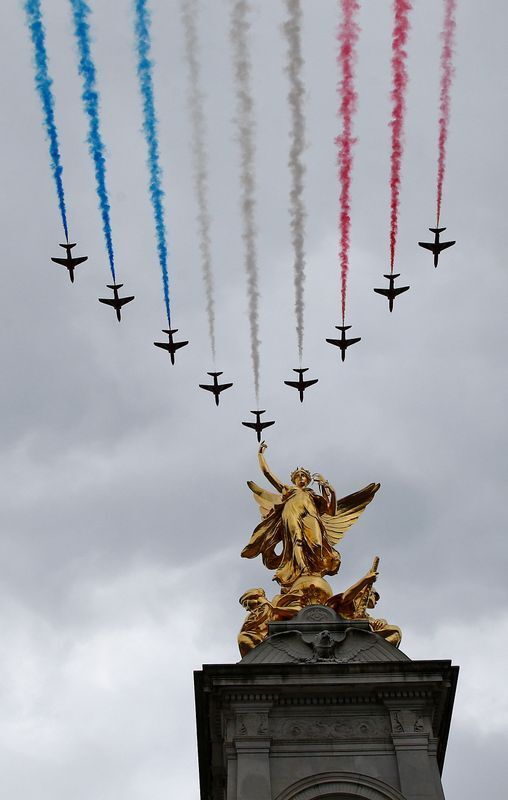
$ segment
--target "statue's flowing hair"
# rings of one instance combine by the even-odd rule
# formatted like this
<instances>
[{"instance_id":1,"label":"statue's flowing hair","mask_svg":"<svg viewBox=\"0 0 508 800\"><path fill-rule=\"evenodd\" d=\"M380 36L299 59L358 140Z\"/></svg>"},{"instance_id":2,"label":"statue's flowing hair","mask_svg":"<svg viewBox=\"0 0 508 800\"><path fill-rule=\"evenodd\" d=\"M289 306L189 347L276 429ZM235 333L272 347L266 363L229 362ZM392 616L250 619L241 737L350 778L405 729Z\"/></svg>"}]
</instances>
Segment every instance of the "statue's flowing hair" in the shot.
<instances>
[{"instance_id":1,"label":"statue's flowing hair","mask_svg":"<svg viewBox=\"0 0 508 800\"><path fill-rule=\"evenodd\" d=\"M313 478L311 473L305 468L301 467L297 467L290 475L290 480L294 483L297 474L303 474L307 479L308 484L312 482Z\"/></svg>"}]
</instances>

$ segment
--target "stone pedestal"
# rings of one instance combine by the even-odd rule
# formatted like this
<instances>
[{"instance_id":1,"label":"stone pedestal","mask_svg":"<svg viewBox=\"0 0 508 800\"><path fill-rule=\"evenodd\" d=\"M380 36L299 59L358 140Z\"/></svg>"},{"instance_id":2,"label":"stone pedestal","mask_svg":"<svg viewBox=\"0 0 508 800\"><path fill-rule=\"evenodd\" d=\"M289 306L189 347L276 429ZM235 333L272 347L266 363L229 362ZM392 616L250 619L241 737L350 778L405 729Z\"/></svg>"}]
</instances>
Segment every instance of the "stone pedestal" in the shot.
<instances>
[{"instance_id":1,"label":"stone pedestal","mask_svg":"<svg viewBox=\"0 0 508 800\"><path fill-rule=\"evenodd\" d=\"M440 777L443 765L458 670L447 661L414 661L370 631L366 623L340 620L330 608L310 606L288 623L272 623L269 638L234 665L205 665L195 677L201 800L310 800L354 798L366 800L444 800Z\"/></svg>"}]
</instances>

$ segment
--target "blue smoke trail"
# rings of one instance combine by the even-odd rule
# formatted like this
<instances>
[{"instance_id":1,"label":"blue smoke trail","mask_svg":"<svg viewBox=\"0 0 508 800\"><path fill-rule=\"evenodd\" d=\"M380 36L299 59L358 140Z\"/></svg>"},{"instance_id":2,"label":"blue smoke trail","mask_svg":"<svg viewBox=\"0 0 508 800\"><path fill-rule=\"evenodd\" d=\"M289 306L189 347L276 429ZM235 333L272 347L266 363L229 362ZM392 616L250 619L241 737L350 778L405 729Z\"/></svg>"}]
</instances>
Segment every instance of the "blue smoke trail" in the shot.
<instances>
[{"instance_id":1,"label":"blue smoke trail","mask_svg":"<svg viewBox=\"0 0 508 800\"><path fill-rule=\"evenodd\" d=\"M167 249L163 202L164 193L161 186L162 172L160 164L159 149L152 74L150 30L151 17L145 0L135 0L135 11L136 17L135 24L136 46L138 61L137 70L143 104L143 110L144 120L143 127L148 149L148 165L150 178L149 185L150 197L154 213L158 253L162 276L166 310L169 326L170 317L169 279L167 265L168 254Z\"/></svg>"},{"instance_id":2,"label":"blue smoke trail","mask_svg":"<svg viewBox=\"0 0 508 800\"><path fill-rule=\"evenodd\" d=\"M85 111L88 117L89 126L87 139L89 150L94 162L95 170L96 186L110 267L114 282L116 282L110 215L110 207L106 183L106 169L105 150L100 131L99 102L99 95L96 83L96 69L92 58L90 44L90 29L88 18L91 12L89 7L85 0L70 0L74 23L74 31L78 47L79 59L79 73L83 81L82 99Z\"/></svg>"},{"instance_id":3,"label":"blue smoke trail","mask_svg":"<svg viewBox=\"0 0 508 800\"><path fill-rule=\"evenodd\" d=\"M26 0L24 6L27 17L27 21L34 49L35 65L35 78L36 88L41 100L47 137L49 141L49 148L51 163L51 168L56 186L59 207L66 239L69 240L65 198L62 177L63 170L61 160L58 136L54 114L54 99L52 91L52 80L49 75L45 36L45 32L40 5L40 0Z\"/></svg>"}]
</instances>

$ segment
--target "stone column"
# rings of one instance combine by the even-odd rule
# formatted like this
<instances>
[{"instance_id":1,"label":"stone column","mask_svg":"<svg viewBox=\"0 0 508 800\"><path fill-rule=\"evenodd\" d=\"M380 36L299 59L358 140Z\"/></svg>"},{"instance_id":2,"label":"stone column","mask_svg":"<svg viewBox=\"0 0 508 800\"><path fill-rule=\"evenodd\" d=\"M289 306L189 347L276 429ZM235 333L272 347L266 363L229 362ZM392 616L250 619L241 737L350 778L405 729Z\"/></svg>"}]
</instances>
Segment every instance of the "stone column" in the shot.
<instances>
[{"instance_id":1,"label":"stone column","mask_svg":"<svg viewBox=\"0 0 508 800\"><path fill-rule=\"evenodd\" d=\"M432 732L432 710L423 702L387 700L384 704L389 708L392 731L392 739L397 761L401 791L408 800L445 800L436 759L437 740Z\"/></svg>"},{"instance_id":2,"label":"stone column","mask_svg":"<svg viewBox=\"0 0 508 800\"><path fill-rule=\"evenodd\" d=\"M234 747L236 752L236 791L235 800L271 800L270 761L270 750L271 742L268 726L268 708L257 705L253 708L242 704L233 706L235 725Z\"/></svg>"}]
</instances>

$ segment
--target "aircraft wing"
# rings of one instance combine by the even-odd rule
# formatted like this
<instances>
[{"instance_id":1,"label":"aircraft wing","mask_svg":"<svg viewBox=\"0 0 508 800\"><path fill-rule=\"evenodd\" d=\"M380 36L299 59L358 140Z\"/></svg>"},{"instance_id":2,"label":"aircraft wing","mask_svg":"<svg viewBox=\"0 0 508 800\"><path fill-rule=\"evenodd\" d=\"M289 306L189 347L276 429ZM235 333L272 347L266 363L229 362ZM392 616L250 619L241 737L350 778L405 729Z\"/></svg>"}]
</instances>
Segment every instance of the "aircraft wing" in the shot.
<instances>
[{"instance_id":1,"label":"aircraft wing","mask_svg":"<svg viewBox=\"0 0 508 800\"><path fill-rule=\"evenodd\" d=\"M263 429L275 424L275 421L270 421L266 422L263 422L259 423L255 422L242 422L242 425L249 427L257 431L258 428Z\"/></svg>"},{"instance_id":2,"label":"aircraft wing","mask_svg":"<svg viewBox=\"0 0 508 800\"><path fill-rule=\"evenodd\" d=\"M388 297L389 295L390 290L389 289L379 288L374 288L373 291L381 295L386 296Z\"/></svg>"},{"instance_id":3,"label":"aircraft wing","mask_svg":"<svg viewBox=\"0 0 508 800\"><path fill-rule=\"evenodd\" d=\"M440 250L443 250L448 248L456 243L455 241L451 241L449 242L445 242L440 244Z\"/></svg>"},{"instance_id":4,"label":"aircraft wing","mask_svg":"<svg viewBox=\"0 0 508 800\"><path fill-rule=\"evenodd\" d=\"M180 349L182 347L188 344L188 341L185 341L181 342L173 342L172 346L174 350Z\"/></svg>"},{"instance_id":5,"label":"aircraft wing","mask_svg":"<svg viewBox=\"0 0 508 800\"><path fill-rule=\"evenodd\" d=\"M318 381L318 379L311 379L313 380L304 381L304 388L306 388L316 384Z\"/></svg>"},{"instance_id":6,"label":"aircraft wing","mask_svg":"<svg viewBox=\"0 0 508 800\"><path fill-rule=\"evenodd\" d=\"M285 385L287 385L290 387L298 389L300 388L300 384L298 382L294 381L284 381Z\"/></svg>"},{"instance_id":7,"label":"aircraft wing","mask_svg":"<svg viewBox=\"0 0 508 800\"><path fill-rule=\"evenodd\" d=\"M61 258L56 257L52 257L51 259L53 262L67 267L69 264L68 260Z\"/></svg>"},{"instance_id":8,"label":"aircraft wing","mask_svg":"<svg viewBox=\"0 0 508 800\"><path fill-rule=\"evenodd\" d=\"M89 259L88 258L87 256L84 257L80 257L72 258L71 261L72 266L76 266L81 263Z\"/></svg>"},{"instance_id":9,"label":"aircraft wing","mask_svg":"<svg viewBox=\"0 0 508 800\"><path fill-rule=\"evenodd\" d=\"M228 383L224 384L219 384L217 388L221 391L225 390L232 387L233 385L233 383Z\"/></svg>"},{"instance_id":10,"label":"aircraft wing","mask_svg":"<svg viewBox=\"0 0 508 800\"><path fill-rule=\"evenodd\" d=\"M418 242L418 245L425 249L427 249L431 251L431 252L435 252L436 245L433 243Z\"/></svg>"},{"instance_id":11,"label":"aircraft wing","mask_svg":"<svg viewBox=\"0 0 508 800\"><path fill-rule=\"evenodd\" d=\"M209 391L213 393L218 387L216 387L212 385L205 385L199 384L199 388Z\"/></svg>"},{"instance_id":12,"label":"aircraft wing","mask_svg":"<svg viewBox=\"0 0 508 800\"><path fill-rule=\"evenodd\" d=\"M326 342L331 344L333 344L332 345L340 347L341 343L342 343L341 340L333 339L328 339L327 337Z\"/></svg>"},{"instance_id":13,"label":"aircraft wing","mask_svg":"<svg viewBox=\"0 0 508 800\"><path fill-rule=\"evenodd\" d=\"M117 301L113 299L106 298L104 299L98 298L99 302L115 307L115 305Z\"/></svg>"},{"instance_id":14,"label":"aircraft wing","mask_svg":"<svg viewBox=\"0 0 508 800\"><path fill-rule=\"evenodd\" d=\"M403 287L395 288L393 290L395 296L400 294L408 290L409 290L410 287L408 285L407 287Z\"/></svg>"},{"instance_id":15,"label":"aircraft wing","mask_svg":"<svg viewBox=\"0 0 508 800\"><path fill-rule=\"evenodd\" d=\"M136 298L133 296L128 296L130 297L119 298L118 302L120 306L122 306Z\"/></svg>"},{"instance_id":16,"label":"aircraft wing","mask_svg":"<svg viewBox=\"0 0 508 800\"><path fill-rule=\"evenodd\" d=\"M171 346L167 343L154 342L153 344L158 347L162 349L170 350ZM102 302L111 303L111 301L106 301L100 301Z\"/></svg>"}]
</instances>

